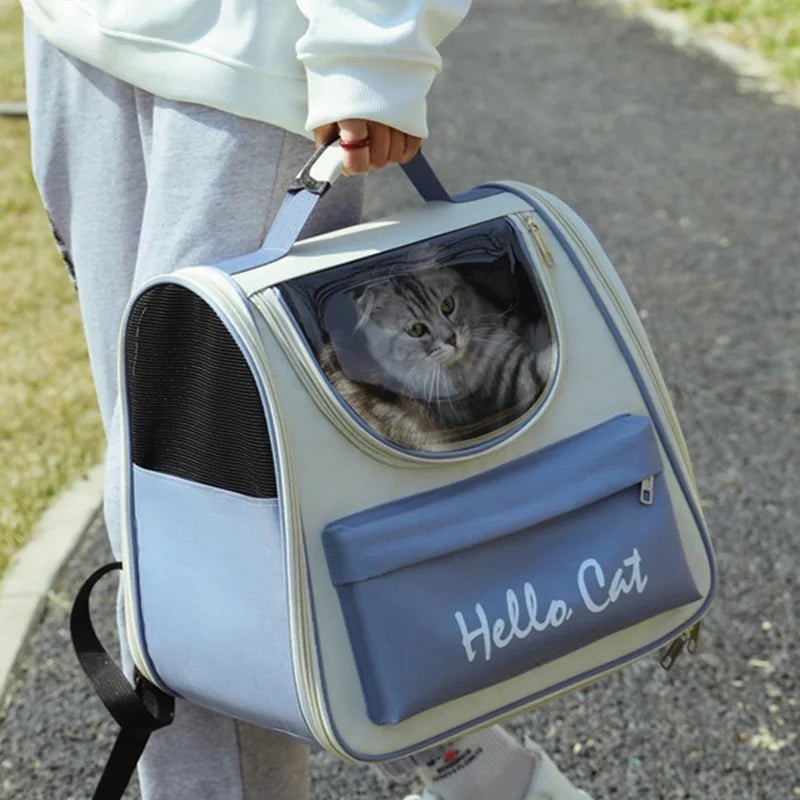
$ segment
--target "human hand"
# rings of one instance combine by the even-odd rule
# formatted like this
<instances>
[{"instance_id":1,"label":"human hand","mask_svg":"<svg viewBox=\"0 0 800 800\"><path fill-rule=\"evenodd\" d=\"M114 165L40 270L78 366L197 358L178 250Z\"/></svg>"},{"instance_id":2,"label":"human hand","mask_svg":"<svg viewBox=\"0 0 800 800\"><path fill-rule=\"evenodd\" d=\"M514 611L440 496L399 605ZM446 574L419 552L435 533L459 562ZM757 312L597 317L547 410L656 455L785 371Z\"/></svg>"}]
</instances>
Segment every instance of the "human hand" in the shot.
<instances>
[{"instance_id":1,"label":"human hand","mask_svg":"<svg viewBox=\"0 0 800 800\"><path fill-rule=\"evenodd\" d=\"M389 163L405 164L415 156L421 147L422 140L381 123L360 119L348 119L318 127L314 131L315 145L320 146L339 137L344 144L367 139L365 146L354 149L343 148L343 171L346 176L365 173L371 168L381 169Z\"/></svg>"}]
</instances>

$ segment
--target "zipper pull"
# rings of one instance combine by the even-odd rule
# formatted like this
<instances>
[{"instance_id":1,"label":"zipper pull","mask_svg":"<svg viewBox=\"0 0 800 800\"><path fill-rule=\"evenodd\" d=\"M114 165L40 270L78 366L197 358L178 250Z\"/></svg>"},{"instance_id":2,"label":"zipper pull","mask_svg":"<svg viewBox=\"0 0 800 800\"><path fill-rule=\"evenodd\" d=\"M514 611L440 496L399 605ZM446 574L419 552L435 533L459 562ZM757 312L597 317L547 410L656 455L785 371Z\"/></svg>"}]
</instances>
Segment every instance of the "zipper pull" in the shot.
<instances>
[{"instance_id":1,"label":"zipper pull","mask_svg":"<svg viewBox=\"0 0 800 800\"><path fill-rule=\"evenodd\" d=\"M660 662L661 666L666 670L670 669L682 651L688 639L688 633L684 632L671 643L661 657Z\"/></svg>"},{"instance_id":2,"label":"zipper pull","mask_svg":"<svg viewBox=\"0 0 800 800\"><path fill-rule=\"evenodd\" d=\"M671 643L662 655L660 662L662 667L666 670L670 669L686 645L687 651L691 654L696 654L698 647L701 622L697 621L688 631L685 631Z\"/></svg>"},{"instance_id":3,"label":"zipper pull","mask_svg":"<svg viewBox=\"0 0 800 800\"><path fill-rule=\"evenodd\" d=\"M536 244L542 258L544 262L548 267L553 268L556 264L555 259L549 247L541 230L532 215L526 213L523 218L525 224Z\"/></svg>"},{"instance_id":4,"label":"zipper pull","mask_svg":"<svg viewBox=\"0 0 800 800\"><path fill-rule=\"evenodd\" d=\"M688 634L687 649L690 654L694 655L698 649L700 633L701 621L699 621L689 630Z\"/></svg>"},{"instance_id":5,"label":"zipper pull","mask_svg":"<svg viewBox=\"0 0 800 800\"><path fill-rule=\"evenodd\" d=\"M643 505L650 506L653 504L654 476L650 476L641 481L640 490L640 495L639 500Z\"/></svg>"}]
</instances>

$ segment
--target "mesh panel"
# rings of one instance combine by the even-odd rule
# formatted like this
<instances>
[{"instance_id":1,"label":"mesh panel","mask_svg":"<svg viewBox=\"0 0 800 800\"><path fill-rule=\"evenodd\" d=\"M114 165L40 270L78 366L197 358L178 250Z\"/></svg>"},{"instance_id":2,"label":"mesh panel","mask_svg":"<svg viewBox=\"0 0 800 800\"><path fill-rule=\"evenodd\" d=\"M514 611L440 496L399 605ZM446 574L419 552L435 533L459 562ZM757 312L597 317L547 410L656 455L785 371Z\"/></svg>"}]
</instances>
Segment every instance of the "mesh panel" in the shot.
<instances>
[{"instance_id":1,"label":"mesh panel","mask_svg":"<svg viewBox=\"0 0 800 800\"><path fill-rule=\"evenodd\" d=\"M255 497L277 497L277 491L269 436L258 390L244 356L221 320L205 302L189 290L177 285L158 284L141 296L134 305L127 324L125 352L133 462L138 466Z\"/></svg>"}]
</instances>

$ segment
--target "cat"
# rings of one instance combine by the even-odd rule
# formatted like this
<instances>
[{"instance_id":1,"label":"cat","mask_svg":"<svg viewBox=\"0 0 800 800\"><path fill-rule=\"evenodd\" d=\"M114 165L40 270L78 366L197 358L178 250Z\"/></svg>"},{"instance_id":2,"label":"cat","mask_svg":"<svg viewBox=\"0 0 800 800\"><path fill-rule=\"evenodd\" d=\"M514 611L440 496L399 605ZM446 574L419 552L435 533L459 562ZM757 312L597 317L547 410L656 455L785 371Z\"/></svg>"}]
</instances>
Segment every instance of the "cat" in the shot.
<instances>
[{"instance_id":1,"label":"cat","mask_svg":"<svg viewBox=\"0 0 800 800\"><path fill-rule=\"evenodd\" d=\"M455 270L440 267L397 275L368 285L356 299L357 329L363 337L372 367L365 380L353 380L344 373L330 344L326 346L320 361L337 392L370 427L388 439L412 450L439 451L508 423L531 406L547 384L552 364L552 341L546 320L527 321L516 314L499 310Z\"/></svg>"}]
</instances>

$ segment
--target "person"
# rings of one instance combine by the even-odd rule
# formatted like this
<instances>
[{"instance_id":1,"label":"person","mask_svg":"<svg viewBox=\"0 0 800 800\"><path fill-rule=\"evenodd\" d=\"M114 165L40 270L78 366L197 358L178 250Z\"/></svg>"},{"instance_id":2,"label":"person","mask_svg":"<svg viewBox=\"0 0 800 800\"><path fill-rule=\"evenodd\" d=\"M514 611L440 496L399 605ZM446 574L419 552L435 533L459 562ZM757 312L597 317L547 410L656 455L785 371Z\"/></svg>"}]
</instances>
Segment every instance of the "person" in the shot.
<instances>
[{"instance_id":1,"label":"person","mask_svg":"<svg viewBox=\"0 0 800 800\"><path fill-rule=\"evenodd\" d=\"M119 558L119 411L116 376L118 330L126 304L141 283L168 269L216 261L255 250L261 244L286 187L317 144L339 137L345 146L343 179L323 199L302 233L303 237L359 222L367 169L410 160L428 133L425 97L442 63L436 48L465 16L471 0L298 0L222 3L205 0L91 0L22 0L25 16L25 57L34 178L76 286L101 415L108 441L104 511L112 549ZM306 745L178 700L175 723L153 736L138 767L143 800L299 800L309 795ZM541 798L584 799L534 743L521 744L497 725L471 735L451 746L383 767L390 776L415 768L427 786L424 797L456 800ZM474 756L467 765L451 754L467 750ZM124 662L131 668L120 623Z\"/></svg>"}]
</instances>

